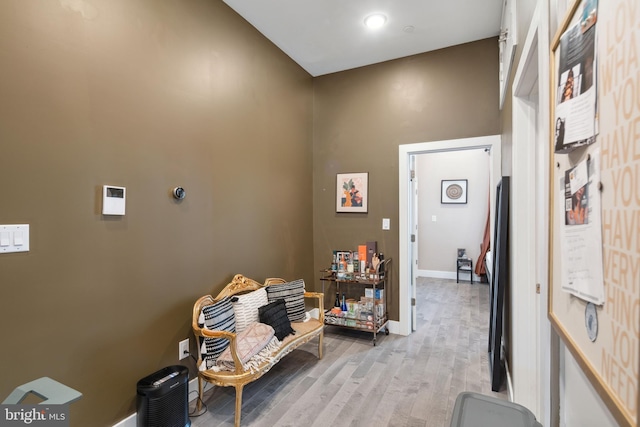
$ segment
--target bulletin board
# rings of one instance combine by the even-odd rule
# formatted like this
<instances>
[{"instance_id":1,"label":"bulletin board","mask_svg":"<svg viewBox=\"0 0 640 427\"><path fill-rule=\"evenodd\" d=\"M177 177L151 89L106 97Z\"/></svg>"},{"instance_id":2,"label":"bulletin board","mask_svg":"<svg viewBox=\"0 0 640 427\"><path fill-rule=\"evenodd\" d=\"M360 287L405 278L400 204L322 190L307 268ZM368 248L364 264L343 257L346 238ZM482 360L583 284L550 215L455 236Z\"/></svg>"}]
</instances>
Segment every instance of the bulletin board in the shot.
<instances>
[{"instance_id":1,"label":"bulletin board","mask_svg":"<svg viewBox=\"0 0 640 427\"><path fill-rule=\"evenodd\" d=\"M640 24L640 4L635 0L576 0L570 7L552 42L550 64L551 71L550 230L550 265L549 320L619 424L623 426L638 426L640 351Z\"/></svg>"}]
</instances>

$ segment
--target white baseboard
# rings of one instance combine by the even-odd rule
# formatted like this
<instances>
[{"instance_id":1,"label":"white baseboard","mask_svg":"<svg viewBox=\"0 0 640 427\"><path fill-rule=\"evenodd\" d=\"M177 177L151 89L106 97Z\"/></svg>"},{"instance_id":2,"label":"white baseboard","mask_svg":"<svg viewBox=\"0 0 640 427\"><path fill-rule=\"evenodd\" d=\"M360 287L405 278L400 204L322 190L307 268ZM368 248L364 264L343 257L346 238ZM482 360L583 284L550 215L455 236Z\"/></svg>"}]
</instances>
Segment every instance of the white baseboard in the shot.
<instances>
[{"instance_id":1,"label":"white baseboard","mask_svg":"<svg viewBox=\"0 0 640 427\"><path fill-rule=\"evenodd\" d=\"M114 425L113 427L137 427L137 414L135 413Z\"/></svg>"},{"instance_id":2,"label":"white baseboard","mask_svg":"<svg viewBox=\"0 0 640 427\"><path fill-rule=\"evenodd\" d=\"M456 278L456 274L457 273L448 271L426 270L417 270L416 272L419 278L420 277L425 277L445 279L454 279Z\"/></svg>"},{"instance_id":3,"label":"white baseboard","mask_svg":"<svg viewBox=\"0 0 640 427\"><path fill-rule=\"evenodd\" d=\"M401 322L397 321L390 320L388 324L390 334L397 334L402 335L400 331L400 323Z\"/></svg>"},{"instance_id":4,"label":"white baseboard","mask_svg":"<svg viewBox=\"0 0 640 427\"><path fill-rule=\"evenodd\" d=\"M512 381L509 368L508 362L505 357L505 367L506 375L507 389L508 399L511 403L512 402L514 401L514 397Z\"/></svg>"},{"instance_id":5,"label":"white baseboard","mask_svg":"<svg viewBox=\"0 0 640 427\"><path fill-rule=\"evenodd\" d=\"M416 270L418 277L424 277L444 279L449 279L456 280L456 272L447 271L425 270ZM461 279L468 283L468 272L463 272L465 273L461 273ZM480 278L476 275L472 274L473 278L473 282L479 282Z\"/></svg>"}]
</instances>

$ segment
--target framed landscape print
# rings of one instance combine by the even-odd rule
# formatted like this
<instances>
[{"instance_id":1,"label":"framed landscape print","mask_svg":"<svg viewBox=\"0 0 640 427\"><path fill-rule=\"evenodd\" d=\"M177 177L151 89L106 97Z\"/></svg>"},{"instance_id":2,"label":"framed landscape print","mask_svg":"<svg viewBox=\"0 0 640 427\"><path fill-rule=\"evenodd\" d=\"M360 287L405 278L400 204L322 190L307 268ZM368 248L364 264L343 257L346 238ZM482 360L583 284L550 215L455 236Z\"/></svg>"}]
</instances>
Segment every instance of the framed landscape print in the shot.
<instances>
[{"instance_id":1,"label":"framed landscape print","mask_svg":"<svg viewBox=\"0 0 640 427\"><path fill-rule=\"evenodd\" d=\"M465 179L463 180L442 180L441 183L442 186L441 191L441 204L467 204L467 180Z\"/></svg>"},{"instance_id":2,"label":"framed landscape print","mask_svg":"<svg viewBox=\"0 0 640 427\"><path fill-rule=\"evenodd\" d=\"M337 174L336 187L336 212L368 213L368 173L343 173Z\"/></svg>"}]
</instances>

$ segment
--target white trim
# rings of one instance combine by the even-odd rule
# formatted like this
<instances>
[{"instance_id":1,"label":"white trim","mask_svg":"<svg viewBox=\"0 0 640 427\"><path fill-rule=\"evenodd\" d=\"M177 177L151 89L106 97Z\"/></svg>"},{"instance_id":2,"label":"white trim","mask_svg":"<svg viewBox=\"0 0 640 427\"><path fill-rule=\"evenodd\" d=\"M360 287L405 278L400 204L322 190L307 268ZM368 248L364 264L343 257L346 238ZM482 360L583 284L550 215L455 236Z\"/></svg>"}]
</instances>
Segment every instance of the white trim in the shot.
<instances>
[{"instance_id":1,"label":"white trim","mask_svg":"<svg viewBox=\"0 0 640 427\"><path fill-rule=\"evenodd\" d=\"M416 154L464 150L482 148L490 148L492 157L490 186L494 189L501 174L501 157L500 134L480 137L399 145L398 149L399 157L399 243L398 269L399 273L399 312L398 333L402 335L409 335L411 331L411 302L410 283L411 278L410 239L410 225L409 198L410 156ZM490 193L492 207L494 203L495 191Z\"/></svg>"},{"instance_id":2,"label":"white trim","mask_svg":"<svg viewBox=\"0 0 640 427\"><path fill-rule=\"evenodd\" d=\"M113 427L137 427L137 414L135 413L115 424Z\"/></svg>"},{"instance_id":3,"label":"white trim","mask_svg":"<svg viewBox=\"0 0 640 427\"><path fill-rule=\"evenodd\" d=\"M456 272L448 271L426 270L417 270L417 277L439 278L440 279L456 279Z\"/></svg>"},{"instance_id":4,"label":"white trim","mask_svg":"<svg viewBox=\"0 0 640 427\"><path fill-rule=\"evenodd\" d=\"M550 341L550 324L547 318L547 290L548 246L545 239L539 236L548 234L548 199L547 194L548 180L549 120L548 114L549 96L549 58L548 17L548 5L543 1L538 1L529 27L512 86L513 98L513 151L512 205L510 218L512 222L511 291L511 303L512 309L511 330L510 379L514 401L530 409L543 425L551 425ZM540 295L535 292L537 282L542 285Z\"/></svg>"},{"instance_id":5,"label":"white trim","mask_svg":"<svg viewBox=\"0 0 640 427\"><path fill-rule=\"evenodd\" d=\"M457 276L455 271L447 271L427 270L422 270L417 270L417 274L416 277L422 277L444 279L449 279L456 280ZM468 282L468 271L461 273L462 276L460 278L461 281ZM480 282L480 277L473 273L473 282Z\"/></svg>"},{"instance_id":6,"label":"white trim","mask_svg":"<svg viewBox=\"0 0 640 427\"><path fill-rule=\"evenodd\" d=\"M511 313L510 320L510 332L511 351L509 355L510 370L513 383L515 401L531 410L539 418L539 380L537 376L539 349L537 326L539 319L538 303L540 295L536 294L536 217L537 211L536 196L536 177L535 172L538 100L529 97L532 92L537 90L538 79L537 72L537 36L530 47L522 56L521 66L525 64L524 71L517 74L521 79L514 81L514 94L512 104L513 123L512 166L510 220L510 298Z\"/></svg>"},{"instance_id":7,"label":"white trim","mask_svg":"<svg viewBox=\"0 0 640 427\"><path fill-rule=\"evenodd\" d=\"M390 320L388 324L390 334L401 334L400 329L400 323L397 321Z\"/></svg>"},{"instance_id":8,"label":"white trim","mask_svg":"<svg viewBox=\"0 0 640 427\"><path fill-rule=\"evenodd\" d=\"M540 403L541 409L538 420L544 425L552 425L556 415L558 403L552 390L556 386L552 386L552 366L558 364L559 354L553 351L553 342L551 325L547 316L548 308L548 275L549 263L548 240L549 216L544 214L549 212L548 204L549 202L548 193L544 190L549 188L550 115L549 117L550 93L548 89L550 85L550 37L549 33L550 11L550 2L542 0L538 0L535 16L538 20L538 54L539 86L541 90L539 95L540 115L538 121L539 130L538 137L542 148L538 154L538 167L536 171L541 188L538 203L540 216L539 223L543 224L544 234L541 239L543 243L539 243L538 264L538 272L544 278L540 295L539 340L541 344L538 372L540 380ZM557 385L557 376L553 382Z\"/></svg>"},{"instance_id":9,"label":"white trim","mask_svg":"<svg viewBox=\"0 0 640 427\"><path fill-rule=\"evenodd\" d=\"M506 379L507 387L507 391L508 399L510 402L514 402L514 397L513 386L510 373L509 365L507 360L505 360Z\"/></svg>"}]
</instances>

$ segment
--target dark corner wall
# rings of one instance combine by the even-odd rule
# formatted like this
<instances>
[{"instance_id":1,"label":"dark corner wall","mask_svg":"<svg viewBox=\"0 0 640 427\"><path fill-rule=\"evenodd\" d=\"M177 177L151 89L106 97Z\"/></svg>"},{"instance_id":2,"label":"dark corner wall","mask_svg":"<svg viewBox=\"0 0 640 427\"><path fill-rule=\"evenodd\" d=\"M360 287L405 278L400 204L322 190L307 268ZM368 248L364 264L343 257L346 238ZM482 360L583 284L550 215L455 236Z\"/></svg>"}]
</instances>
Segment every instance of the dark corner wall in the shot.
<instances>
[{"instance_id":1,"label":"dark corner wall","mask_svg":"<svg viewBox=\"0 0 640 427\"><path fill-rule=\"evenodd\" d=\"M267 277L304 278L310 289L319 288L318 271L328 265L331 249L352 247L364 241L377 240L381 252L398 259L398 144L499 134L497 39L491 39L314 79L219 0L160 1L156 0L108 0L78 1L4 0L0 8L0 224L31 224L30 253L0 254L0 337L2 341L0 401L19 385L46 375L81 391L84 397L70 406L71 426L111 426L135 412L135 385L139 379L167 365L177 364L177 342L189 336L193 353L196 349L190 325L192 303L200 295L218 292L237 272L261 281ZM335 173L369 171L369 214L335 214ZM101 188L106 184L127 188L126 216L101 216ZM397 269L390 302L391 317L397 320ZM177 185L185 187L187 198L178 202L169 193ZM381 218L391 218L391 231L381 231ZM195 364L188 359L182 361L195 376Z\"/></svg>"},{"instance_id":2,"label":"dark corner wall","mask_svg":"<svg viewBox=\"0 0 640 427\"><path fill-rule=\"evenodd\" d=\"M190 337L192 351L196 351L191 325L192 303L201 295L219 291L237 272L260 281L275 276L313 280L312 231L312 78L221 1L94 0L81 1L4 0L0 4L0 224L31 224L30 253L0 254L1 401L18 385L46 375L82 392L84 396L70 406L71 426L110 426L135 412L136 381L177 360L178 341ZM101 191L104 184L127 187L126 216L122 217L101 216ZM177 203L169 193L177 185L185 187L187 198ZM184 363L195 376L195 364L185 358Z\"/></svg>"},{"instance_id":3,"label":"dark corner wall","mask_svg":"<svg viewBox=\"0 0 640 427\"><path fill-rule=\"evenodd\" d=\"M313 140L314 188L313 196L314 216L314 258L317 271L328 266L334 249L356 249L357 245L369 241L378 241L378 250L394 260L391 295L388 301L391 319L398 320L399 222L398 145L499 134L498 75L498 48L497 37L366 67L314 78L314 136ZM369 172L369 214L335 213L336 173ZM382 230L382 218L390 218L391 228L387 231Z\"/></svg>"}]
</instances>

